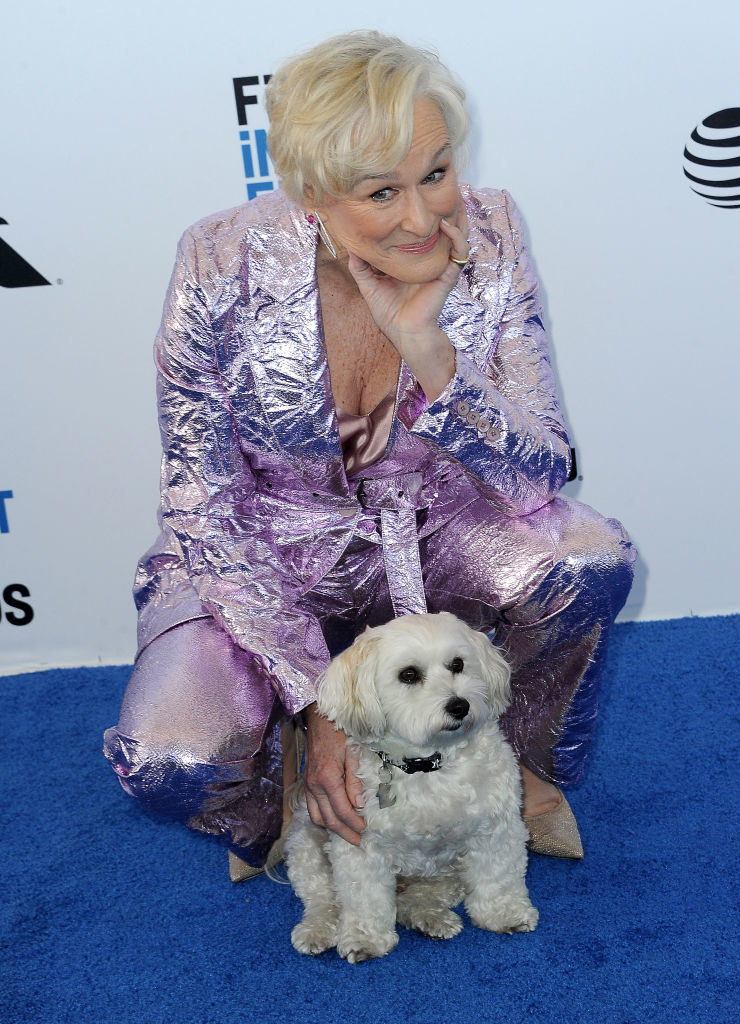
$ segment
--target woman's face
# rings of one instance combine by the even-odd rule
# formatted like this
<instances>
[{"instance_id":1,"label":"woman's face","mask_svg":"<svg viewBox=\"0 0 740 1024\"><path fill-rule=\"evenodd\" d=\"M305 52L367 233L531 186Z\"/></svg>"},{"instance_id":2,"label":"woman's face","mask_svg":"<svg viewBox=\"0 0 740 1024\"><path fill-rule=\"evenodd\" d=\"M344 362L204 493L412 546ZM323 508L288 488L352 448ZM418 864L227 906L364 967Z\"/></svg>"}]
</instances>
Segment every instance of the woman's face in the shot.
<instances>
[{"instance_id":1,"label":"woman's face","mask_svg":"<svg viewBox=\"0 0 740 1024\"><path fill-rule=\"evenodd\" d=\"M404 160L391 172L361 179L349 194L340 198L325 197L316 208L341 258L347 251L351 251L382 273L408 283L421 283L435 279L443 272L449 260L450 241L440 230L440 219L456 220L459 196L448 133L441 111L435 102L421 98L414 105L414 131L410 149Z\"/></svg>"}]
</instances>

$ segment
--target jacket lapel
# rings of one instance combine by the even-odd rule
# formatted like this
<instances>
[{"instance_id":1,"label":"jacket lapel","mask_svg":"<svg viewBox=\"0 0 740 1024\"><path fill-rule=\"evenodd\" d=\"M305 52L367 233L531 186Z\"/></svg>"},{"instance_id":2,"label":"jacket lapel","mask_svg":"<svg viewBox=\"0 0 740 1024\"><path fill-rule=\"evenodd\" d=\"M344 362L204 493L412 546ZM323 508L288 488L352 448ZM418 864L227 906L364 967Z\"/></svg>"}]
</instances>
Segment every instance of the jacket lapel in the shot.
<instances>
[{"instance_id":1,"label":"jacket lapel","mask_svg":"<svg viewBox=\"0 0 740 1024\"><path fill-rule=\"evenodd\" d=\"M253 320L243 342L250 348L251 367L261 406L283 455L298 475L308 480L313 488L346 494L348 489L343 463L325 348L315 267L316 236L301 210L285 200L279 218L247 229L248 275L249 299Z\"/></svg>"}]
</instances>

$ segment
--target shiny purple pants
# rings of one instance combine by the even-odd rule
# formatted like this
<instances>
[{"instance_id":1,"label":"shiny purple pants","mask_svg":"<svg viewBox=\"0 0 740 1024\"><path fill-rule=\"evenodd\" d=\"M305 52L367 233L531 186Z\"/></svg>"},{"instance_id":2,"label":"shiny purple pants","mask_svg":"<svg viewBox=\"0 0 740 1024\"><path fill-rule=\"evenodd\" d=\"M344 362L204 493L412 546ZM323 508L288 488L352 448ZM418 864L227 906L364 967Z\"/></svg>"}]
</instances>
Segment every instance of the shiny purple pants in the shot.
<instances>
[{"instance_id":1,"label":"shiny purple pants","mask_svg":"<svg viewBox=\"0 0 740 1024\"><path fill-rule=\"evenodd\" d=\"M472 627L487 632L512 664L512 703L501 723L520 760L541 777L567 786L580 778L591 741L608 632L630 589L634 551L621 525L569 499L557 499L529 517L509 518L480 498L460 511L452 521L419 542L428 611L452 611ZM140 654L124 698L119 724L105 733L105 751L125 790L151 809L218 836L248 862L261 865L280 830L282 814L282 758L279 727L284 714L260 661L235 645L210 617L176 626L153 641ZM304 597L305 606L319 619L332 655L340 652L368 625L382 624L393 616L381 547L358 539L321 583Z\"/></svg>"}]
</instances>

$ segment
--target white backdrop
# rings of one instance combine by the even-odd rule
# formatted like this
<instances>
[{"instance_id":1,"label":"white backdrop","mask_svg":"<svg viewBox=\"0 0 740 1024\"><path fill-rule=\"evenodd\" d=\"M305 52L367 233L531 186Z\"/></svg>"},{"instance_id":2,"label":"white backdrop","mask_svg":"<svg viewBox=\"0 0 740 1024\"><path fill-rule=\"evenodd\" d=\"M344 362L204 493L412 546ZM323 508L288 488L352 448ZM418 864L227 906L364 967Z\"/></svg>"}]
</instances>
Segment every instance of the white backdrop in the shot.
<instances>
[{"instance_id":1,"label":"white backdrop","mask_svg":"<svg viewBox=\"0 0 740 1024\"><path fill-rule=\"evenodd\" d=\"M338 31L372 26L437 49L468 88L476 126L468 181L509 187L523 213L544 287L556 367L583 479L568 485L568 492L625 522L642 552L637 581L624 616L647 619L738 611L737 518L738 249L740 210L716 208L692 192L683 170L682 150L694 126L711 113L740 105L737 59L740 17L736 0L718 0L711 11L646 0L515 4L408 0L392 15L340 3L276 0L265 6L225 0L206 8L192 0L117 3L83 0L70 4L28 0L3 14L1 239L49 281L50 286L0 287L0 669L131 661L136 620L129 593L136 559L154 540L159 452L151 348L178 236L186 225L207 213L245 201L246 189L232 79L269 73L289 54ZM261 122L253 107L247 111L250 131Z\"/></svg>"}]
</instances>

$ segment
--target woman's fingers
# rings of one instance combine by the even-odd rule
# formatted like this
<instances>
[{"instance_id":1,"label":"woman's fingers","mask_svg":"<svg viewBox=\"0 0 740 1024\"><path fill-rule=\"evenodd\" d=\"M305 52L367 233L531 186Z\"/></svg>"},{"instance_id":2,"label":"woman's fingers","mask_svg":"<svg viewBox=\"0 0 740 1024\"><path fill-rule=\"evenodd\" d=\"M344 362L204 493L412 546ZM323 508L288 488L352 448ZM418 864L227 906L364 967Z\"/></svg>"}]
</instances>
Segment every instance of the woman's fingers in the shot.
<instances>
[{"instance_id":1,"label":"woman's fingers","mask_svg":"<svg viewBox=\"0 0 740 1024\"><path fill-rule=\"evenodd\" d=\"M361 790L361 786L355 775L357 762L347 754L345 733L335 729L331 723L317 714L313 705L307 710L308 736L305 773L307 805L311 819L315 824L324 826L335 832L354 845L359 845L361 832L366 823L355 809Z\"/></svg>"},{"instance_id":2,"label":"woman's fingers","mask_svg":"<svg viewBox=\"0 0 740 1024\"><path fill-rule=\"evenodd\" d=\"M464 203L460 200L455 222L444 219L439 223L444 234L450 239L451 245L450 257L459 260L467 260L469 253L469 246L467 236L467 216Z\"/></svg>"},{"instance_id":3,"label":"woman's fingers","mask_svg":"<svg viewBox=\"0 0 740 1024\"><path fill-rule=\"evenodd\" d=\"M353 808L361 808L364 804L362 783L356 774L359 768L359 761L358 757L345 748L345 777L346 791Z\"/></svg>"},{"instance_id":4,"label":"woman's fingers","mask_svg":"<svg viewBox=\"0 0 740 1024\"><path fill-rule=\"evenodd\" d=\"M351 251L348 251L348 268L352 274L356 279L372 272L369 264Z\"/></svg>"},{"instance_id":5,"label":"woman's fingers","mask_svg":"<svg viewBox=\"0 0 740 1024\"><path fill-rule=\"evenodd\" d=\"M370 285L387 277L366 261L352 252L348 250L348 269L355 280L359 285L364 282Z\"/></svg>"},{"instance_id":6,"label":"woman's fingers","mask_svg":"<svg viewBox=\"0 0 740 1024\"><path fill-rule=\"evenodd\" d=\"M318 802L310 792L306 789L306 802L310 818L313 823L319 826L325 826L325 823Z\"/></svg>"},{"instance_id":7,"label":"woman's fingers","mask_svg":"<svg viewBox=\"0 0 740 1024\"><path fill-rule=\"evenodd\" d=\"M459 196L458 205L454 221L455 225L460 231L467 244L468 226L468 220L466 207L462 196Z\"/></svg>"},{"instance_id":8,"label":"woman's fingers","mask_svg":"<svg viewBox=\"0 0 740 1024\"><path fill-rule=\"evenodd\" d=\"M306 797L310 818L316 824L326 827L354 845L360 845L361 833L365 826L365 821L354 809L346 793L343 780L339 784L333 788L311 792L307 791Z\"/></svg>"}]
</instances>

